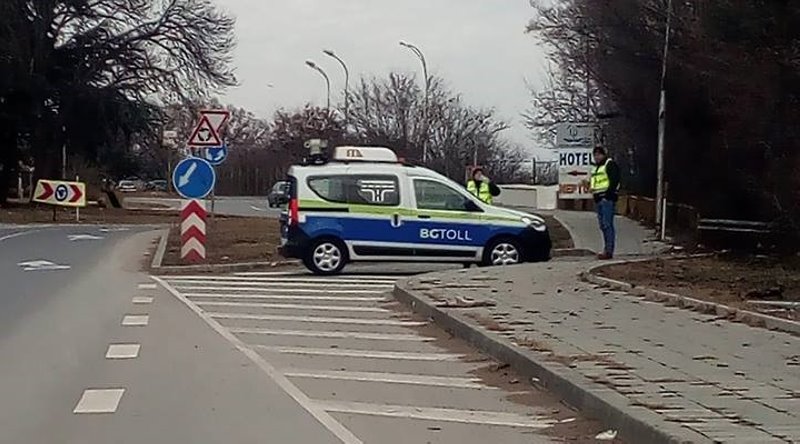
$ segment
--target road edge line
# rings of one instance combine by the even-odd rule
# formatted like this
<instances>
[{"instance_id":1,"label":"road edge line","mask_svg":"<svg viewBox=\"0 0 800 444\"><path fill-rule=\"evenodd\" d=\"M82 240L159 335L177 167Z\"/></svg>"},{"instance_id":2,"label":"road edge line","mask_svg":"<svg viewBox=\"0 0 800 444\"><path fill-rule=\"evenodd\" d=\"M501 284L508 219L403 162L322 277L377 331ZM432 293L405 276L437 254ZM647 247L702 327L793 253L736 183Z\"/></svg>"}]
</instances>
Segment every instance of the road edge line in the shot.
<instances>
[{"instance_id":1,"label":"road edge line","mask_svg":"<svg viewBox=\"0 0 800 444\"><path fill-rule=\"evenodd\" d=\"M544 357L505 343L502 337L473 324L458 313L436 307L416 292L407 288L407 281L401 281L396 285L393 293L396 299L411 307L413 311L431 319L442 328L474 346L483 352L508 365L529 381L533 381L560 397L567 403L589 416L618 431L623 439L630 442L646 442L650 444L704 443L712 443L709 438L674 424L667 423L656 414L643 407L632 406L628 398L594 383L574 370L551 364Z\"/></svg>"},{"instance_id":2,"label":"road edge line","mask_svg":"<svg viewBox=\"0 0 800 444\"><path fill-rule=\"evenodd\" d=\"M202 319L205 323L253 362L257 366L276 384L288 395L344 444L365 444L359 438L326 411L314 402L285 376L255 351L250 348L242 341L209 316L205 312L159 277L151 276L151 278Z\"/></svg>"}]
</instances>

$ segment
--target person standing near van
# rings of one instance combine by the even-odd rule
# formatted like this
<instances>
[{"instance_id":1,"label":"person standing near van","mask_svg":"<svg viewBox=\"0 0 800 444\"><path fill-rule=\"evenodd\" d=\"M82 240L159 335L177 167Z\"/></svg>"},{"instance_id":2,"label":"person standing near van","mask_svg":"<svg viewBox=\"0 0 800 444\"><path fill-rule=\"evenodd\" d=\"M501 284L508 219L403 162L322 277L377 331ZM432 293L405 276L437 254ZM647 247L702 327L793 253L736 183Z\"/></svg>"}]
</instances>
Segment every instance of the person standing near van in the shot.
<instances>
[{"instance_id":1,"label":"person standing near van","mask_svg":"<svg viewBox=\"0 0 800 444\"><path fill-rule=\"evenodd\" d=\"M500 188L491 181L488 177L484 175L483 171L479 166L472 171L472 179L467 182L466 190L483 202L491 205L493 202L493 198L499 196L501 192Z\"/></svg>"},{"instance_id":2,"label":"person standing near van","mask_svg":"<svg viewBox=\"0 0 800 444\"><path fill-rule=\"evenodd\" d=\"M618 166L607 154L606 150L602 147L596 147L593 152L595 167L591 176L590 188L594 198L599 224L604 240L604 251L598 255L598 259L605 260L612 259L614 255L616 236L614 221L616 205L620 183L620 171Z\"/></svg>"}]
</instances>

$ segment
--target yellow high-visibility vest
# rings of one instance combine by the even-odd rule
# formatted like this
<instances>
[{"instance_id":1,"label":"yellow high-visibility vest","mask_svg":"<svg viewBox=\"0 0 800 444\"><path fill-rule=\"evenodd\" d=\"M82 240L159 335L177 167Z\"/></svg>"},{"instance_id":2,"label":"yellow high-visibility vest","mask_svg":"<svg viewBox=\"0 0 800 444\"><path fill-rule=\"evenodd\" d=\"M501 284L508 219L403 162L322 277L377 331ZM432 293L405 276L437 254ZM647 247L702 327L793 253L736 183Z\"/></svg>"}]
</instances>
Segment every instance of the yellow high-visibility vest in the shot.
<instances>
[{"instance_id":1,"label":"yellow high-visibility vest","mask_svg":"<svg viewBox=\"0 0 800 444\"><path fill-rule=\"evenodd\" d=\"M491 193L491 189L489 183L485 181L481 182L480 190L479 191L477 185L474 180L470 180L467 184L467 190L472 194L482 201L488 204L493 204L493 197Z\"/></svg>"},{"instance_id":2,"label":"yellow high-visibility vest","mask_svg":"<svg viewBox=\"0 0 800 444\"><path fill-rule=\"evenodd\" d=\"M602 165L598 165L592 174L591 179L591 190L593 194L602 193L608 191L610 184L610 179L607 172L607 166L612 159L607 159Z\"/></svg>"}]
</instances>

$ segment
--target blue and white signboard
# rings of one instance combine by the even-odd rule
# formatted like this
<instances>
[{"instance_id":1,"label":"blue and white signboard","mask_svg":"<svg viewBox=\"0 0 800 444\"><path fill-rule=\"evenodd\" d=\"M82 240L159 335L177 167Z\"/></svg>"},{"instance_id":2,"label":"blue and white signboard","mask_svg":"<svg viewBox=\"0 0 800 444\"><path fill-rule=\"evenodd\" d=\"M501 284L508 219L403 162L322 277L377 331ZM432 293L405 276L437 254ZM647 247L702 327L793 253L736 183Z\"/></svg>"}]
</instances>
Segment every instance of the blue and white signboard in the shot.
<instances>
[{"instance_id":1,"label":"blue and white signboard","mask_svg":"<svg viewBox=\"0 0 800 444\"><path fill-rule=\"evenodd\" d=\"M180 196L186 199L203 199L211 193L215 186L216 176L213 166L207 161L203 159L194 157L182 160L174 169L172 179L174 188Z\"/></svg>"},{"instance_id":2,"label":"blue and white signboard","mask_svg":"<svg viewBox=\"0 0 800 444\"><path fill-rule=\"evenodd\" d=\"M216 147L211 147L203 149L201 153L203 158L215 167L221 164L226 160L228 153L227 145L222 144L224 145Z\"/></svg>"}]
</instances>

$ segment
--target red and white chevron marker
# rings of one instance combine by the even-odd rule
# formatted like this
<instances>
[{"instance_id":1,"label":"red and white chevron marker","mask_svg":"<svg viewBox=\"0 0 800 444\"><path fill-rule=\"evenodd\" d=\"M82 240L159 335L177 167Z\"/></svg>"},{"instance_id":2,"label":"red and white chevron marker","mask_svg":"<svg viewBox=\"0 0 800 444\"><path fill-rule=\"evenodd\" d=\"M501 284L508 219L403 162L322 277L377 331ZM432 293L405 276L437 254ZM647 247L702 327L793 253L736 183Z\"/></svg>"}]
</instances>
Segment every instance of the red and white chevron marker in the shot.
<instances>
[{"instance_id":1,"label":"red and white chevron marker","mask_svg":"<svg viewBox=\"0 0 800 444\"><path fill-rule=\"evenodd\" d=\"M184 262L195 263L203 262L206 258L206 219L207 215L205 202L201 200L183 200L181 208L181 238L182 242L181 253L181 257Z\"/></svg>"}]
</instances>

